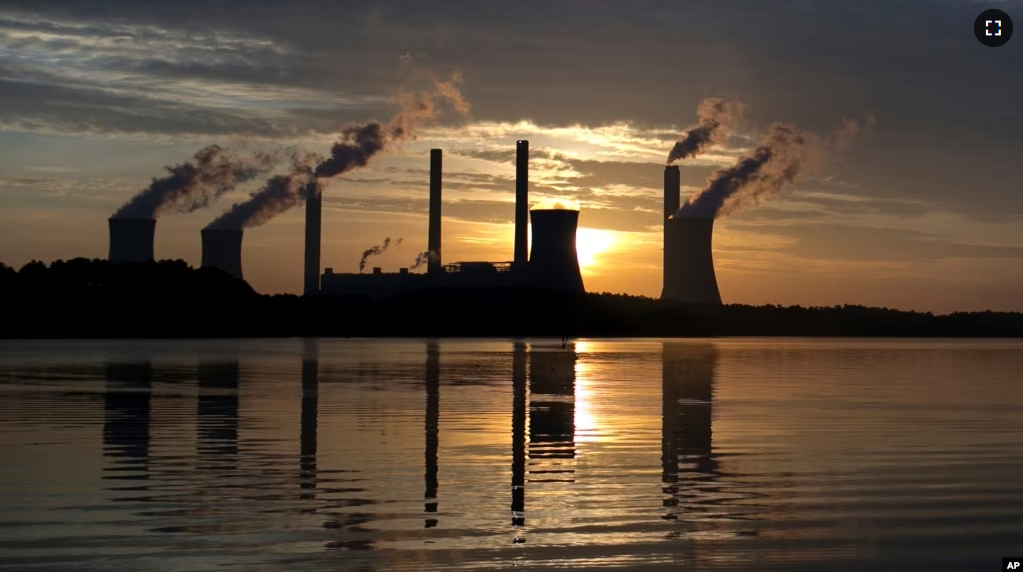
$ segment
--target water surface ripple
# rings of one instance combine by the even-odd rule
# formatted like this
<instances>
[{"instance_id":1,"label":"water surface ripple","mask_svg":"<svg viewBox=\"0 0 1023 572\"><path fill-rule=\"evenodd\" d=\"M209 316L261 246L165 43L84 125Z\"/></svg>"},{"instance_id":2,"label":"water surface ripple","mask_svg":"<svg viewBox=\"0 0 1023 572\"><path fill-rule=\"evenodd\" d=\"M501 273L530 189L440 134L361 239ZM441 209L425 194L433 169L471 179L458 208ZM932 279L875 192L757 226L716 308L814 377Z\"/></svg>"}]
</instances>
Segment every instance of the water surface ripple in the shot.
<instances>
[{"instance_id":1,"label":"water surface ripple","mask_svg":"<svg viewBox=\"0 0 1023 572\"><path fill-rule=\"evenodd\" d=\"M4 341L0 350L0 569L95 572L130 570L367 571L615 569L638 570L995 570L1003 556L1023 555L1023 341L737 339L715 340L579 340L565 347L555 340L279 340L109 341Z\"/></svg>"}]
</instances>

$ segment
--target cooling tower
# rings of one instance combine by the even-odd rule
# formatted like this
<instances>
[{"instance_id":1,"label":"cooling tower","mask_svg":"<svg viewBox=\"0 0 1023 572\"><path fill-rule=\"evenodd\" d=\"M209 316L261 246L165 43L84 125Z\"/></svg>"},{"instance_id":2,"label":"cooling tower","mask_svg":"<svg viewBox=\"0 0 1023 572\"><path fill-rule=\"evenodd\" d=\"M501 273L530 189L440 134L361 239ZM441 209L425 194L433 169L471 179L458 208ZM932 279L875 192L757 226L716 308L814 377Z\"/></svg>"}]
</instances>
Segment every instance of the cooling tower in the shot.
<instances>
[{"instance_id":1,"label":"cooling tower","mask_svg":"<svg viewBox=\"0 0 1023 572\"><path fill-rule=\"evenodd\" d=\"M528 227L530 220L528 204L528 166L529 144L527 140L518 140L516 146L516 196L514 242L514 263L519 266L526 264L529 247L528 240Z\"/></svg>"},{"instance_id":2,"label":"cooling tower","mask_svg":"<svg viewBox=\"0 0 1023 572\"><path fill-rule=\"evenodd\" d=\"M443 271L441 259L441 219L442 197L442 149L430 149L430 185L429 208L428 250L436 255L428 260L428 273L434 274Z\"/></svg>"},{"instance_id":3,"label":"cooling tower","mask_svg":"<svg viewBox=\"0 0 1023 572\"><path fill-rule=\"evenodd\" d=\"M314 196L310 196L306 200L305 241L304 280L304 295L317 295L320 290L320 257L321 233L322 195L317 191Z\"/></svg>"},{"instance_id":4,"label":"cooling tower","mask_svg":"<svg viewBox=\"0 0 1023 572\"><path fill-rule=\"evenodd\" d=\"M109 223L110 236L109 253L109 260L116 263L127 262L145 262L154 260L154 242L156 219L144 219L110 218Z\"/></svg>"},{"instance_id":5,"label":"cooling tower","mask_svg":"<svg viewBox=\"0 0 1023 572\"><path fill-rule=\"evenodd\" d=\"M243 231L239 229L206 228L201 230L202 244L202 267L217 267L240 279L243 278L241 264L241 255Z\"/></svg>"},{"instance_id":6,"label":"cooling tower","mask_svg":"<svg viewBox=\"0 0 1023 572\"><path fill-rule=\"evenodd\" d=\"M677 217L666 220L665 226L664 247L664 275L662 299L685 303L722 304L714 271L711 246L714 219Z\"/></svg>"},{"instance_id":7,"label":"cooling tower","mask_svg":"<svg viewBox=\"0 0 1023 572\"><path fill-rule=\"evenodd\" d=\"M579 215L579 211L566 209L535 209L529 212L532 224L532 245L529 261L529 267L535 284L546 288L584 292L584 287L578 262L576 246L576 235Z\"/></svg>"}]
</instances>

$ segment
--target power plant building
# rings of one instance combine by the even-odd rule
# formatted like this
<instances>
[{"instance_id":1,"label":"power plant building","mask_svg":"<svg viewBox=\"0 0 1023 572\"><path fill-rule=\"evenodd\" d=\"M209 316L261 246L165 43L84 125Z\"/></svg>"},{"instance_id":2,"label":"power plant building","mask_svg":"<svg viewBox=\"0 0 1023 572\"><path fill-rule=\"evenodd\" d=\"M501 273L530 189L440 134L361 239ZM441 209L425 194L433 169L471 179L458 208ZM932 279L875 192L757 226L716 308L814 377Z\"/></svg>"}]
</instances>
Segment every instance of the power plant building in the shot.
<instances>
[{"instance_id":1,"label":"power plant building","mask_svg":"<svg viewBox=\"0 0 1023 572\"><path fill-rule=\"evenodd\" d=\"M320 278L320 292L330 295L364 297L378 299L431 288L488 288L493 287L538 288L585 292L577 257L576 236L580 211L568 209L528 209L528 141L520 140L517 144L515 226L513 252L514 260L509 262L467 261L443 264L441 234L442 150L433 148L430 155L430 187L427 273L412 273L410 268L400 268L397 273L386 273L379 267L372 269L372 273L335 273L328 267ZM531 218L533 239L527 262L528 235Z\"/></svg>"},{"instance_id":2,"label":"power plant building","mask_svg":"<svg viewBox=\"0 0 1023 572\"><path fill-rule=\"evenodd\" d=\"M241 258L243 231L239 229L206 228L201 230L202 244L202 267L217 267L227 272L236 278L243 278L241 263Z\"/></svg>"},{"instance_id":3,"label":"power plant building","mask_svg":"<svg viewBox=\"0 0 1023 572\"><path fill-rule=\"evenodd\" d=\"M378 299L432 288L528 288L585 293L585 288L579 265L576 243L580 211L566 208L528 208L529 142L520 139L516 144L516 170L513 254L512 261L466 261L443 264L442 259L442 149L430 150L428 248L424 262L426 273L412 273L413 268L399 268L397 272L383 272L382 268L373 268L371 273L334 273L331 267L320 274L322 223L322 197L319 188L306 189L304 280L304 293ZM689 216L681 207L681 179L679 166L666 166L664 174L663 281L661 299L680 303L720 305L722 301L716 278L712 252L714 218ZM154 260L155 219L111 217L109 221L109 260L118 263L136 263ZM243 231L207 227L202 232L202 267L219 267L238 279L243 277L241 259Z\"/></svg>"},{"instance_id":4,"label":"power plant building","mask_svg":"<svg viewBox=\"0 0 1023 572\"><path fill-rule=\"evenodd\" d=\"M678 166L669 166L665 168L664 181L665 218L664 222L663 287L661 299L677 302L696 304L721 304L721 298L716 279L713 263L712 248L713 218L705 218L678 216L680 205L680 174Z\"/></svg>"}]
</instances>

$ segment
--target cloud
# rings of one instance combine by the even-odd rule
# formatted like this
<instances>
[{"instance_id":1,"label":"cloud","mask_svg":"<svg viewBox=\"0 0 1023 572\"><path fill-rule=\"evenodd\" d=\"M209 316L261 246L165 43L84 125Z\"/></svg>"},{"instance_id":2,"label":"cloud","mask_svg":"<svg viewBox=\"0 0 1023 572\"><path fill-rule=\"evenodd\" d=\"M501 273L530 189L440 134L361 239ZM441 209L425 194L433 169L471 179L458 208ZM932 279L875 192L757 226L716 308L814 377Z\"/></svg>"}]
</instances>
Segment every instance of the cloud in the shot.
<instances>
[{"instance_id":1,"label":"cloud","mask_svg":"<svg viewBox=\"0 0 1023 572\"><path fill-rule=\"evenodd\" d=\"M37 199L59 197L65 200L71 198L92 201L112 205L123 199L125 193L137 191L141 181L132 178L114 177L68 178L32 177L0 176L0 189L9 198L16 196L22 199Z\"/></svg>"},{"instance_id":2,"label":"cloud","mask_svg":"<svg viewBox=\"0 0 1023 572\"><path fill-rule=\"evenodd\" d=\"M913 263L952 259L1018 259L1023 261L1023 245L986 244L978 241L970 242L951 240L941 236L907 229L815 223L809 224L778 226L763 225L755 227L758 233L787 237L794 242L783 250L789 255L803 258L828 260L895 262Z\"/></svg>"}]
</instances>

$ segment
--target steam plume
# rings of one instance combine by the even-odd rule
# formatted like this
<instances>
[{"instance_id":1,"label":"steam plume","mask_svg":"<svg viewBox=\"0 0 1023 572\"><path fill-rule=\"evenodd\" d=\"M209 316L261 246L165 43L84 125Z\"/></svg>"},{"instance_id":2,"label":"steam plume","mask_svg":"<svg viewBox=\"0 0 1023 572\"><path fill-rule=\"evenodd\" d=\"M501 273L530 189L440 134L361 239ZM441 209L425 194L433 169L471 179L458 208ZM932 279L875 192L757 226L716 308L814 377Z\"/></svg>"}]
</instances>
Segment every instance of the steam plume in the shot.
<instances>
[{"instance_id":1,"label":"steam plume","mask_svg":"<svg viewBox=\"0 0 1023 572\"><path fill-rule=\"evenodd\" d=\"M381 245L374 246L364 252L359 263L359 271L362 272L366 266L367 260L369 257L383 254L389 247L392 241L390 237L386 237ZM398 238L395 242L396 245L400 245L404 238Z\"/></svg>"},{"instance_id":2,"label":"steam plume","mask_svg":"<svg viewBox=\"0 0 1023 572\"><path fill-rule=\"evenodd\" d=\"M211 223L209 227L240 229L264 224L274 217L309 198L318 197L322 191L322 179L331 178L364 166L375 156L397 142L415 138L416 130L421 124L437 118L442 102L460 114L468 112L468 106L458 88L462 78L457 73L449 80L433 80L430 89L420 92L399 91L394 98L400 109L386 125L378 122L349 126L342 131L341 140L333 145L327 158L316 163L311 154L297 161L289 174L272 177L260 191L252 195L246 203L237 204Z\"/></svg>"},{"instance_id":3,"label":"steam plume","mask_svg":"<svg viewBox=\"0 0 1023 572\"><path fill-rule=\"evenodd\" d=\"M696 155L718 141L726 134L727 130L744 108L743 104L718 98L706 98L699 106L697 112L699 119L698 125L687 130L682 135L670 151L666 164L669 165L676 161Z\"/></svg>"},{"instance_id":4,"label":"steam plume","mask_svg":"<svg viewBox=\"0 0 1023 572\"><path fill-rule=\"evenodd\" d=\"M237 203L215 220L208 224L206 228L239 229L259 226L266 223L276 215L289 209L310 196L317 196L320 191L319 184L313 173L314 165L318 158L310 153L303 155L293 155L291 169L287 174L277 175L269 178L259 190L251 194L249 201Z\"/></svg>"},{"instance_id":5,"label":"steam plume","mask_svg":"<svg viewBox=\"0 0 1023 572\"><path fill-rule=\"evenodd\" d=\"M238 184L253 179L269 170L277 160L275 154L259 153L249 157L238 157L217 145L210 145L197 152L190 160L178 165L164 167L170 174L161 178L154 178L151 184L114 213L113 218L130 218L153 219L168 211L188 213L209 205L213 200L230 191Z\"/></svg>"},{"instance_id":6,"label":"steam plume","mask_svg":"<svg viewBox=\"0 0 1023 572\"><path fill-rule=\"evenodd\" d=\"M675 217L717 218L728 215L743 206L777 194L796 183L802 175L819 164L829 150L845 148L867 131L874 121L873 116L866 116L863 122L848 120L826 140L811 133L798 131L791 126L779 123L773 124L766 137L756 149L733 166L714 173L703 190L691 197L676 213Z\"/></svg>"},{"instance_id":7,"label":"steam plume","mask_svg":"<svg viewBox=\"0 0 1023 572\"><path fill-rule=\"evenodd\" d=\"M414 270L422 266L426 265L439 259L437 253L431 250L428 250L417 255L414 263L410 266L410 270Z\"/></svg>"}]
</instances>

